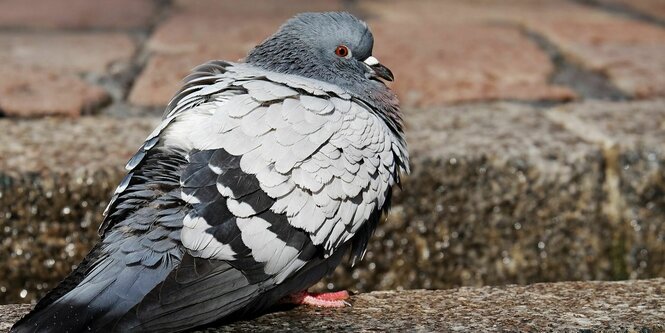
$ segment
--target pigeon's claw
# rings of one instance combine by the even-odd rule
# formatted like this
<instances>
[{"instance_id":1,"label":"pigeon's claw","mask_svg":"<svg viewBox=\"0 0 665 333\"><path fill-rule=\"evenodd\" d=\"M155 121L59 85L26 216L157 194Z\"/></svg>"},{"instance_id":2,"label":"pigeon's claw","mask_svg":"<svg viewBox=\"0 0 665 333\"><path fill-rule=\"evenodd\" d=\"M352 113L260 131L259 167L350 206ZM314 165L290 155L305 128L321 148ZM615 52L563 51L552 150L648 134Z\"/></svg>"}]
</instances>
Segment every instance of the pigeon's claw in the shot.
<instances>
[{"instance_id":1,"label":"pigeon's claw","mask_svg":"<svg viewBox=\"0 0 665 333\"><path fill-rule=\"evenodd\" d=\"M351 297L347 291L342 291L326 293L310 293L306 291L302 291L288 296L282 299L281 303L301 305L306 305L325 308L337 308L351 306L351 304L346 301Z\"/></svg>"}]
</instances>

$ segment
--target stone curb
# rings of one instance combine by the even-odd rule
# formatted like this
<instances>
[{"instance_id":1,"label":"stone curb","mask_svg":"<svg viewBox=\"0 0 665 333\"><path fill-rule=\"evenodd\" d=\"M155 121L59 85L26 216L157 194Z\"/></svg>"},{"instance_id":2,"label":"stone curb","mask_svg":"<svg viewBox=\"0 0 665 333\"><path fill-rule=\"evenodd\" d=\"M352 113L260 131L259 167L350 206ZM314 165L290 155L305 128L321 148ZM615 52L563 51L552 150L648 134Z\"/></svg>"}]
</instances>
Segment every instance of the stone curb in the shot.
<instances>
[{"instance_id":1,"label":"stone curb","mask_svg":"<svg viewBox=\"0 0 665 333\"><path fill-rule=\"evenodd\" d=\"M615 282L574 282L546 283L523 286L464 288L445 290L418 290L373 292L356 295L351 298L352 307L337 309L321 309L302 306L270 313L251 320L237 322L215 328L209 328L201 332L269 332L280 331L303 332L364 332L385 331L418 332L647 332L652 333L665 332L665 300L662 296L665 291L665 279L661 279ZM2 305L0 309L0 330L5 330L30 309L30 305Z\"/></svg>"},{"instance_id":2,"label":"stone curb","mask_svg":"<svg viewBox=\"0 0 665 333\"><path fill-rule=\"evenodd\" d=\"M423 110L407 110L408 136L414 171L404 182L404 190L396 193L394 208L377 230L364 260L354 268L340 267L333 276L317 285L317 289L349 289L363 291L412 288L442 289L465 285L494 285L569 280L608 280L665 276L665 233L663 203L665 155L661 147L665 139L665 100L623 103L599 102L578 103L547 109L513 103L496 103ZM34 300L58 282L97 240L96 229L108 196L122 176L122 166L154 126L156 118L83 118L76 120L51 119L30 121L0 120L0 141L13 143L0 147L2 183L0 230L5 235L0 256L0 303Z\"/></svg>"}]
</instances>

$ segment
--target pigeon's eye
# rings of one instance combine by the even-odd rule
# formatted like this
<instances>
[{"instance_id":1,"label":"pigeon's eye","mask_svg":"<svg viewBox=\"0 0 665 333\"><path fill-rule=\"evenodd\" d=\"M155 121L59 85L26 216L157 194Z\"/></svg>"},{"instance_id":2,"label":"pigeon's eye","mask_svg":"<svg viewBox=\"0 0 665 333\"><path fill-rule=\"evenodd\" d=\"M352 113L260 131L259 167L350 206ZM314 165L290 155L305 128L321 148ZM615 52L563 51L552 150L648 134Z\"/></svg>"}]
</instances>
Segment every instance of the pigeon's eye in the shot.
<instances>
[{"instance_id":1,"label":"pigeon's eye","mask_svg":"<svg viewBox=\"0 0 665 333\"><path fill-rule=\"evenodd\" d=\"M350 52L347 46L343 45L339 45L335 50L335 54L340 57L347 58L350 56Z\"/></svg>"}]
</instances>

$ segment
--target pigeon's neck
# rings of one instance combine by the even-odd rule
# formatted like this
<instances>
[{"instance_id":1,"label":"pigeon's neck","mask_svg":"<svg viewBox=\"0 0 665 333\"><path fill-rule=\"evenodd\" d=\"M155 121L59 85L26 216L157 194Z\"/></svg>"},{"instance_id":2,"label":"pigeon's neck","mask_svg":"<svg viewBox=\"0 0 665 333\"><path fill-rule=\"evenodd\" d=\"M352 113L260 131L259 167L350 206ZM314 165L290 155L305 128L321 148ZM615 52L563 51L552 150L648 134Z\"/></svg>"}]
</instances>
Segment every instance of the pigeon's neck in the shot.
<instances>
[{"instance_id":1,"label":"pigeon's neck","mask_svg":"<svg viewBox=\"0 0 665 333\"><path fill-rule=\"evenodd\" d=\"M382 83L368 79L361 75L344 75L344 72L337 71L332 68L325 66L325 58L317 54L317 50L307 47L303 42L288 35L276 34L253 49L245 59L247 63L269 71L300 76L322 81L336 85L342 88L357 99L366 104L383 119L396 134L402 134L402 123L398 100L394 93Z\"/></svg>"},{"instance_id":2,"label":"pigeon's neck","mask_svg":"<svg viewBox=\"0 0 665 333\"><path fill-rule=\"evenodd\" d=\"M334 79L332 71L320 64L318 52L306 46L304 42L285 33L274 35L253 49L246 58L246 62L255 66L271 71L280 73L297 75L330 82Z\"/></svg>"}]
</instances>

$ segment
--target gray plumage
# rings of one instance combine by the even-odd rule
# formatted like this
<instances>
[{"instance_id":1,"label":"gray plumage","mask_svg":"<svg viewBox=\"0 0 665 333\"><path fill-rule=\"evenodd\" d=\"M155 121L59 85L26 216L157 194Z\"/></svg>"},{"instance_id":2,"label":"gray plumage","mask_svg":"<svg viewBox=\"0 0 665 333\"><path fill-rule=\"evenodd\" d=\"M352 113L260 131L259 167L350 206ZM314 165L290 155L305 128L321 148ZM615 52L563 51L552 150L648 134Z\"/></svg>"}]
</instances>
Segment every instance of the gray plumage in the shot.
<instances>
[{"instance_id":1,"label":"gray plumage","mask_svg":"<svg viewBox=\"0 0 665 333\"><path fill-rule=\"evenodd\" d=\"M102 239L83 262L64 282L41 300L33 311L13 327L13 332L102 330L107 331L178 331L264 310L286 296L306 289L336 268L346 250L352 250L352 260L362 257L371 233L389 204L392 186L399 182L400 172L408 172L408 158L397 99L380 79L392 79L392 74L371 57L373 38L365 23L346 13L310 13L295 16L249 54L245 63L211 62L194 69L165 111L163 121L127 164L128 174L118 187L108 207L100 231ZM336 53L341 44L351 52L343 57Z\"/></svg>"}]
</instances>

